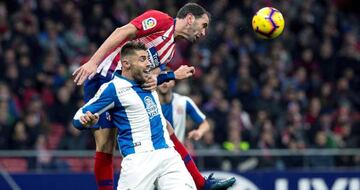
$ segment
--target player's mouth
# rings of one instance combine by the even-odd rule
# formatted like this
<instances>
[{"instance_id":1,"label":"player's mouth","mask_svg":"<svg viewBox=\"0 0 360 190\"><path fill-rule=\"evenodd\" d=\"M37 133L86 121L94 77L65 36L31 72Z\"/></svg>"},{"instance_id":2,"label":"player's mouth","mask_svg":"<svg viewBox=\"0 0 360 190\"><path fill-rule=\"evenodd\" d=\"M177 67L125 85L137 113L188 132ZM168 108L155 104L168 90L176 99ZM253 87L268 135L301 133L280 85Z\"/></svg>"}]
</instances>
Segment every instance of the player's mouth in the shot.
<instances>
[{"instance_id":1,"label":"player's mouth","mask_svg":"<svg viewBox=\"0 0 360 190\"><path fill-rule=\"evenodd\" d=\"M143 72L146 74L150 74L150 67L146 68Z\"/></svg>"}]
</instances>

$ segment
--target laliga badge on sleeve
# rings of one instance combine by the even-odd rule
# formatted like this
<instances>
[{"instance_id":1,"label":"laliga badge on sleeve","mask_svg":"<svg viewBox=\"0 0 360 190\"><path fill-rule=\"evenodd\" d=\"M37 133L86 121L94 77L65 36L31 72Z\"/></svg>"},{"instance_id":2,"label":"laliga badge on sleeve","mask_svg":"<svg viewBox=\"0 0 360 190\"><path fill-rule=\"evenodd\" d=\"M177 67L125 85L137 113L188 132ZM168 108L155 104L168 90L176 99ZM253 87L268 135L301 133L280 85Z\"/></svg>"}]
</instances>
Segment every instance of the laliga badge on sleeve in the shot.
<instances>
[{"instance_id":1,"label":"laliga badge on sleeve","mask_svg":"<svg viewBox=\"0 0 360 190\"><path fill-rule=\"evenodd\" d=\"M147 30L155 27L157 23L156 19L152 17L151 17L149 18L148 18L142 21L143 30Z\"/></svg>"}]
</instances>

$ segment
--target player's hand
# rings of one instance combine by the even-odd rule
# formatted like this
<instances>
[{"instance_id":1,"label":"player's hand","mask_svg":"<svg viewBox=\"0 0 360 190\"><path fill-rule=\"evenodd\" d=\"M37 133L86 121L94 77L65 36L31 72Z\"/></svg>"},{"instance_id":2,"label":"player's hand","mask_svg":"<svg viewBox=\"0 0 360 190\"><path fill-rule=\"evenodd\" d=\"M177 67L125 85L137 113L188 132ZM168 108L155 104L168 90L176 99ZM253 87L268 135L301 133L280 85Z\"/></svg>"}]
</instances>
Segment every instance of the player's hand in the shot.
<instances>
[{"instance_id":1,"label":"player's hand","mask_svg":"<svg viewBox=\"0 0 360 190\"><path fill-rule=\"evenodd\" d=\"M188 133L188 138L191 139L195 140L197 141L201 139L204 134L202 131L197 129L198 130L193 130Z\"/></svg>"},{"instance_id":2,"label":"player's hand","mask_svg":"<svg viewBox=\"0 0 360 190\"><path fill-rule=\"evenodd\" d=\"M143 89L146 90L151 91L156 89L157 85L157 79L156 75L151 74L151 75L148 76L145 82L142 86Z\"/></svg>"},{"instance_id":3,"label":"player's hand","mask_svg":"<svg viewBox=\"0 0 360 190\"><path fill-rule=\"evenodd\" d=\"M86 79L90 79L96 74L97 66L91 62L89 61L74 71L72 75L75 77L74 80L74 82L78 85L82 85L85 81Z\"/></svg>"},{"instance_id":4,"label":"player's hand","mask_svg":"<svg viewBox=\"0 0 360 190\"><path fill-rule=\"evenodd\" d=\"M85 114L85 115L80 116L80 123L85 127L89 127L94 125L98 122L99 118L99 114L97 113L93 114L89 111L88 110Z\"/></svg>"},{"instance_id":5,"label":"player's hand","mask_svg":"<svg viewBox=\"0 0 360 190\"><path fill-rule=\"evenodd\" d=\"M175 76L175 79L180 80L193 76L195 73L195 68L193 66L182 65L174 72Z\"/></svg>"}]
</instances>

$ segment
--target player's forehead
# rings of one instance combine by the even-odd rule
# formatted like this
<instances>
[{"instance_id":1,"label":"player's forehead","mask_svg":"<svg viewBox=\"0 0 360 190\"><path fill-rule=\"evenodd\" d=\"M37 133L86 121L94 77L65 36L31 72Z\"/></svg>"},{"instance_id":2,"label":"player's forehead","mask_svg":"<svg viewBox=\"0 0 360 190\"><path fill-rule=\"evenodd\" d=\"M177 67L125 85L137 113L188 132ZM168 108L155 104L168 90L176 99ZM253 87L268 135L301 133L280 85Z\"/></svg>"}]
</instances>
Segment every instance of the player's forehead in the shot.
<instances>
[{"instance_id":1,"label":"player's forehead","mask_svg":"<svg viewBox=\"0 0 360 190\"><path fill-rule=\"evenodd\" d=\"M135 53L136 56L139 57L144 57L142 56L148 57L148 52L144 50L136 50Z\"/></svg>"}]
</instances>

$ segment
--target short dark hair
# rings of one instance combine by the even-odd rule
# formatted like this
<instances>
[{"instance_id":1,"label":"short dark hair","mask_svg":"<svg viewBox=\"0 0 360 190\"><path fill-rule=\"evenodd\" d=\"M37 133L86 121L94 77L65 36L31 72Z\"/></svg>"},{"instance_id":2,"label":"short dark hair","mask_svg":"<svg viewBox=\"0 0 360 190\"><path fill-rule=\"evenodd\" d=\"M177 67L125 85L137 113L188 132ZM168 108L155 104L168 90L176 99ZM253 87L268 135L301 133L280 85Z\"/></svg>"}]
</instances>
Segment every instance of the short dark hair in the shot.
<instances>
[{"instance_id":1,"label":"short dark hair","mask_svg":"<svg viewBox=\"0 0 360 190\"><path fill-rule=\"evenodd\" d=\"M205 13L210 19L210 13L203 8L203 7L196 3L188 3L178 10L176 18L185 18L187 14L191 13L191 14L195 16L196 19L202 17Z\"/></svg>"},{"instance_id":2,"label":"short dark hair","mask_svg":"<svg viewBox=\"0 0 360 190\"><path fill-rule=\"evenodd\" d=\"M127 42L121 49L121 57L125 57L124 56L135 54L133 53L138 50L142 50L146 51L147 49L144 43L135 41L129 41L131 42Z\"/></svg>"}]
</instances>

